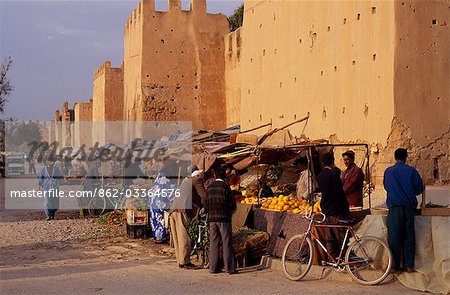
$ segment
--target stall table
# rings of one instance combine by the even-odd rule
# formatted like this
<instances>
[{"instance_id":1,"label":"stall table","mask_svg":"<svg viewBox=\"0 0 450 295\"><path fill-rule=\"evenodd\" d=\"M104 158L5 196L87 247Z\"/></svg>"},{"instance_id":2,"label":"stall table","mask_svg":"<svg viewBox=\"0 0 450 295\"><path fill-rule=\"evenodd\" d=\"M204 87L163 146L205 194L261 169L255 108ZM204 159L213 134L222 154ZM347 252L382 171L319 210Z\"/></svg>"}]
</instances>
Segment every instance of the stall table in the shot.
<instances>
[{"instance_id":1,"label":"stall table","mask_svg":"<svg viewBox=\"0 0 450 295\"><path fill-rule=\"evenodd\" d=\"M254 205L252 204L244 204L238 203L236 204L237 208L232 217L232 230L234 231L245 226L252 227L253 213Z\"/></svg>"},{"instance_id":2,"label":"stall table","mask_svg":"<svg viewBox=\"0 0 450 295\"><path fill-rule=\"evenodd\" d=\"M448 237L448 230L450 227L450 217L434 216L424 216L416 215L415 220L416 252L415 259L415 272L409 273L404 272L398 276L399 282L410 288L435 293L450 294L450 240ZM357 231L358 236L373 236L378 237L386 241L387 239L387 217L378 215L369 215L363 221Z\"/></svg>"},{"instance_id":3,"label":"stall table","mask_svg":"<svg viewBox=\"0 0 450 295\"><path fill-rule=\"evenodd\" d=\"M295 214L284 212L269 211L261 209L254 209L254 226L256 230L265 231L270 235L268 250L270 254L277 257L281 257L284 248L288 240L293 236L305 232L309 223L307 220L303 219L301 214ZM363 220L366 215L370 213L370 210L364 210L360 211L351 211L349 218L354 219L356 223ZM320 257L316 257L314 261L316 265L320 262Z\"/></svg>"}]
</instances>

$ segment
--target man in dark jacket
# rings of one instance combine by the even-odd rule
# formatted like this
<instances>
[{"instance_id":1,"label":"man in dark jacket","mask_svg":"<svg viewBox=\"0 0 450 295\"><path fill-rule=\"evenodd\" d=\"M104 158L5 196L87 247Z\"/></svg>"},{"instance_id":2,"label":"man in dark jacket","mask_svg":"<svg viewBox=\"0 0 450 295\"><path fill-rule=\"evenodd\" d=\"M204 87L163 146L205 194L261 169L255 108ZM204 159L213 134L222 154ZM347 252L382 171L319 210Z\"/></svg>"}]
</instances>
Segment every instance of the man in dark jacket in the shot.
<instances>
[{"instance_id":1,"label":"man in dark jacket","mask_svg":"<svg viewBox=\"0 0 450 295\"><path fill-rule=\"evenodd\" d=\"M236 265L232 245L232 236L231 217L236 208L236 204L229 186L224 181L226 174L224 168L219 168L216 172L216 180L209 185L206 192L206 204L208 211L208 215L210 231L210 250L209 254L210 268L211 273L219 273L219 250L220 242L222 242L223 254L223 258L225 266L225 271L231 274L236 273Z\"/></svg>"},{"instance_id":2,"label":"man in dark jacket","mask_svg":"<svg viewBox=\"0 0 450 295\"><path fill-rule=\"evenodd\" d=\"M363 190L364 174L361 168L358 167L355 163L355 152L348 150L342 154L345 166L348 168L341 173L341 178L343 185L343 189L347 199L350 207L363 207Z\"/></svg>"},{"instance_id":3,"label":"man in dark jacket","mask_svg":"<svg viewBox=\"0 0 450 295\"><path fill-rule=\"evenodd\" d=\"M338 224L340 220L349 214L349 205L343 190L341 178L340 179L341 172L339 168L335 167L334 162L334 157L333 153L328 153L323 155L322 160L323 168L317 179L319 188L322 194L321 203L322 212L326 215L326 224ZM326 228L326 238L327 250L332 257L337 257L339 254L339 246L343 239L343 233L341 229L337 228Z\"/></svg>"},{"instance_id":4,"label":"man in dark jacket","mask_svg":"<svg viewBox=\"0 0 450 295\"><path fill-rule=\"evenodd\" d=\"M415 210L418 206L417 195L421 194L423 190L423 182L421 177L416 169L406 164L407 155L407 149L400 148L395 151L395 156L396 164L386 169L383 180L385 189L387 192L387 198L386 203L389 210L387 221L388 233L388 240L393 256L394 261L393 270L398 273L401 271L400 263L402 259L407 272L414 272L415 246L415 235L414 220ZM401 255L403 247L403 260Z\"/></svg>"}]
</instances>

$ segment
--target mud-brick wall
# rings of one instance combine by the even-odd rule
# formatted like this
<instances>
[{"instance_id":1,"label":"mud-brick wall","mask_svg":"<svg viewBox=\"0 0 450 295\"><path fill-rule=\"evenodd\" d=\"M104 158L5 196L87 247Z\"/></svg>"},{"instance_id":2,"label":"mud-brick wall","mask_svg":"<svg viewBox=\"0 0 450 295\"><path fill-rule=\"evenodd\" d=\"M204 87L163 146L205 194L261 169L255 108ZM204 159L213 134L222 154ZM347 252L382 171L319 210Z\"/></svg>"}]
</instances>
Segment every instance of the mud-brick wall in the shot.
<instances>
[{"instance_id":1,"label":"mud-brick wall","mask_svg":"<svg viewBox=\"0 0 450 295\"><path fill-rule=\"evenodd\" d=\"M123 121L124 113L124 101L123 88L124 90L123 72L122 68L111 68L111 62L106 61L94 72L93 103L93 139L95 143L97 141L101 144L112 142L110 138L123 131L108 127L109 122L118 121Z\"/></svg>"},{"instance_id":2,"label":"mud-brick wall","mask_svg":"<svg viewBox=\"0 0 450 295\"><path fill-rule=\"evenodd\" d=\"M75 119L74 126L74 130L73 147L79 147L84 144L88 147L91 147L92 141L92 119L93 107L92 109L93 101L87 102L79 102L74 104Z\"/></svg>"},{"instance_id":3,"label":"mud-brick wall","mask_svg":"<svg viewBox=\"0 0 450 295\"><path fill-rule=\"evenodd\" d=\"M264 1L246 0L245 5L241 64L242 78L240 120L243 130L271 121L275 127L283 126L309 113L310 117L306 126L301 123L292 127L291 132L297 136L303 135L310 138L331 138L333 142L362 142L370 144L373 174L377 182L381 182L385 168L394 163L393 152L397 147L407 147L410 151L410 163L417 167L427 182L446 182L450 181L449 162L449 75L450 67L448 59L449 45L448 0L430 1L411 0L405 1Z\"/></svg>"},{"instance_id":4,"label":"mud-brick wall","mask_svg":"<svg viewBox=\"0 0 450 295\"><path fill-rule=\"evenodd\" d=\"M395 22L396 28L394 68L394 103L396 120L401 123L395 126L402 126L401 130L407 130L401 138L389 145L393 147L404 145L410 148L412 152L410 159L411 163L417 166L427 182L450 182L450 61L449 57L450 49L450 18L449 1L401 0L403 1L395 1Z\"/></svg>"},{"instance_id":5,"label":"mud-brick wall","mask_svg":"<svg viewBox=\"0 0 450 295\"><path fill-rule=\"evenodd\" d=\"M124 61L123 65L124 79L124 120L129 121L139 120L143 118L138 118L138 111L142 106L142 87L141 83L142 75L143 35L142 27L143 25L143 3L139 3L136 8L127 20L124 30Z\"/></svg>"},{"instance_id":6,"label":"mud-brick wall","mask_svg":"<svg viewBox=\"0 0 450 295\"><path fill-rule=\"evenodd\" d=\"M303 124L293 125L290 131L299 137L303 131L308 138L325 138L334 134L342 141L366 140L370 143L385 142L390 130L392 117L394 112L393 101L394 5L389 1L259 1L249 0L245 2L244 16L242 61L241 122L243 130L252 128L271 121L275 127L283 126L303 117L309 112L311 116L305 129Z\"/></svg>"},{"instance_id":7,"label":"mud-brick wall","mask_svg":"<svg viewBox=\"0 0 450 295\"><path fill-rule=\"evenodd\" d=\"M93 91L93 113L92 117L93 121L123 121L123 110L124 106L123 97L123 73L122 68L111 68L111 61L106 61L94 72Z\"/></svg>"},{"instance_id":8,"label":"mud-brick wall","mask_svg":"<svg viewBox=\"0 0 450 295\"><path fill-rule=\"evenodd\" d=\"M181 1L170 1L168 12L155 11L154 1L144 1L139 4L128 20L126 27L124 67L125 99L125 111L129 119L143 120L182 121L193 121L193 129L217 129L226 127L224 39L224 35L229 32L227 17L220 15L206 14L206 0L193 0L189 11L181 10Z\"/></svg>"},{"instance_id":9,"label":"mud-brick wall","mask_svg":"<svg viewBox=\"0 0 450 295\"><path fill-rule=\"evenodd\" d=\"M241 57L243 48L242 43L243 28L240 28L235 31L225 36L225 70L226 92L226 113L227 117L226 122L227 127L229 127L240 123L240 115L241 93L242 78Z\"/></svg>"}]
</instances>

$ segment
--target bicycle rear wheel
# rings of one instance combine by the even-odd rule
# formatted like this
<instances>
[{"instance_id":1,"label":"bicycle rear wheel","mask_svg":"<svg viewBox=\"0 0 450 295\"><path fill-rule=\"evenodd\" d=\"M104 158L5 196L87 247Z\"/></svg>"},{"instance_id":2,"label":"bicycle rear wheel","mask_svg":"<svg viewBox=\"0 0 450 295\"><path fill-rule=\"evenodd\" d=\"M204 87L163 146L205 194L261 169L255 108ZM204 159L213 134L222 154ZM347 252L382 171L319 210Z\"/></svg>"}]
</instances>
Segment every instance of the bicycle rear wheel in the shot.
<instances>
[{"instance_id":1,"label":"bicycle rear wheel","mask_svg":"<svg viewBox=\"0 0 450 295\"><path fill-rule=\"evenodd\" d=\"M106 210L106 202L105 198L96 197L92 197L89 203L88 210L90 216L96 218L100 217Z\"/></svg>"},{"instance_id":2,"label":"bicycle rear wheel","mask_svg":"<svg viewBox=\"0 0 450 295\"><path fill-rule=\"evenodd\" d=\"M309 237L302 234L293 236L287 243L283 251L282 258L282 262L283 270L285 275L288 279L297 281L303 278L307 274L311 267L312 263L312 256L313 250L312 243Z\"/></svg>"},{"instance_id":3,"label":"bicycle rear wheel","mask_svg":"<svg viewBox=\"0 0 450 295\"><path fill-rule=\"evenodd\" d=\"M345 257L346 268L351 277L357 282L364 285L374 285L383 281L388 275L392 266L392 254L387 244L381 239L374 237L367 236L365 237L361 237L359 241L354 241L347 250Z\"/></svg>"},{"instance_id":4,"label":"bicycle rear wheel","mask_svg":"<svg viewBox=\"0 0 450 295\"><path fill-rule=\"evenodd\" d=\"M202 250L201 251L200 255L200 259L202 267L206 269L209 268L209 249L208 245L204 245Z\"/></svg>"}]
</instances>

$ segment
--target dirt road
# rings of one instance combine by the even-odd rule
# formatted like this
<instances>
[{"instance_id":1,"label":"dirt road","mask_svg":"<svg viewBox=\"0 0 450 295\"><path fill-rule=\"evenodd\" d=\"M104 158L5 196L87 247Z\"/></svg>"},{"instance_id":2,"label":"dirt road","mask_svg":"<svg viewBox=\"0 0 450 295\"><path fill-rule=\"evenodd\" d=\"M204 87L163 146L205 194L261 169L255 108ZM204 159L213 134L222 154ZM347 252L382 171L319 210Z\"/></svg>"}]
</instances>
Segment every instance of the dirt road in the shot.
<instances>
[{"instance_id":1,"label":"dirt road","mask_svg":"<svg viewBox=\"0 0 450 295\"><path fill-rule=\"evenodd\" d=\"M117 225L113 226L101 224L93 219L79 219L78 212L70 211L58 212L54 221L46 221L44 213L40 211L5 210L0 212L0 245L1 249L0 264L2 269L10 267L26 267L35 266L39 267L67 265L74 265L86 263L100 263L137 257L148 257L158 255L172 256L173 252L169 247L156 245L149 240L130 240L125 237L125 228Z\"/></svg>"},{"instance_id":2,"label":"dirt road","mask_svg":"<svg viewBox=\"0 0 450 295\"><path fill-rule=\"evenodd\" d=\"M422 294L405 288L397 282L392 282L372 287L361 286L354 283L308 279L300 282L292 282L285 279L279 271L273 270L253 271L230 276L224 273L212 275L206 270L189 270L179 269L174 261L166 258L158 257L153 257L140 260L117 261L106 263L85 263L80 265L10 268L1 270L2 294L165 294L346 294Z\"/></svg>"},{"instance_id":3,"label":"dirt road","mask_svg":"<svg viewBox=\"0 0 450 295\"><path fill-rule=\"evenodd\" d=\"M207 270L189 270L179 269L173 257L173 251L166 246L156 245L149 240L130 240L125 238L125 229L121 226L110 226L101 224L91 219L79 219L76 212L59 212L55 221L46 221L42 211L2 211L0 215L0 244L1 248L0 269L1 293L6 294L139 294L145 293L156 294L329 294L348 294L352 293L365 294L420 294L404 287L394 280L375 287L363 287L355 283L311 278L301 282L292 282L285 279L280 271L272 269L245 272L232 276L225 274L210 275Z\"/></svg>"}]
</instances>

